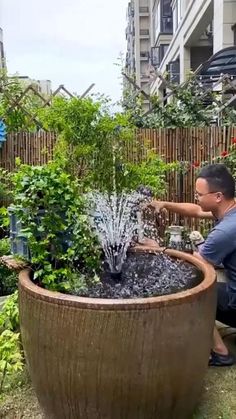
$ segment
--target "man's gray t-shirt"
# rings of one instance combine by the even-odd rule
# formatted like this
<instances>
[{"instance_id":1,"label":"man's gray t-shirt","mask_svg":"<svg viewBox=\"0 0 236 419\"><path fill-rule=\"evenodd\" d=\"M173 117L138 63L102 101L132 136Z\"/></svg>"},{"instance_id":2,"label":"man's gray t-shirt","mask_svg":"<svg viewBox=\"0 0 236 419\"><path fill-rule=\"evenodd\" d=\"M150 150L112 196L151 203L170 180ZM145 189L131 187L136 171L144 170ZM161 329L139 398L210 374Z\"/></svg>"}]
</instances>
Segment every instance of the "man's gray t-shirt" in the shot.
<instances>
[{"instance_id":1,"label":"man's gray t-shirt","mask_svg":"<svg viewBox=\"0 0 236 419\"><path fill-rule=\"evenodd\" d=\"M219 222L217 222L215 226L209 234L207 238L201 248L199 252L201 256L215 266L219 266L222 264L224 267L228 281L229 305L231 308L236 309L236 208L232 208L234 209L229 210Z\"/></svg>"}]
</instances>

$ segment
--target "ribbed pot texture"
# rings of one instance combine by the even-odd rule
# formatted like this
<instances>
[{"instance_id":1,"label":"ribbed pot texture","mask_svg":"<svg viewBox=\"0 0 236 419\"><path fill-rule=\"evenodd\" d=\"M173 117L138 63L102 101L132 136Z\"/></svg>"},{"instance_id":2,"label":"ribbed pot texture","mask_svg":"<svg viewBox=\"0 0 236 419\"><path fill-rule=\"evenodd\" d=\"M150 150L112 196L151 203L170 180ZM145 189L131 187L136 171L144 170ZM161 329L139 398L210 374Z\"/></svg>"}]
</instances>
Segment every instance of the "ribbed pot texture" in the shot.
<instances>
[{"instance_id":1,"label":"ribbed pot texture","mask_svg":"<svg viewBox=\"0 0 236 419\"><path fill-rule=\"evenodd\" d=\"M45 290L33 284L29 277L29 271L25 270L20 273L19 289L20 301L20 316L22 339L31 378L42 409L47 419L190 419L201 393L211 347L216 305L215 272L211 266L197 260L194 256L171 250L167 254L186 260L197 266L204 273L204 279L201 284L189 290L165 296L141 299L121 300L83 298Z\"/></svg>"}]
</instances>

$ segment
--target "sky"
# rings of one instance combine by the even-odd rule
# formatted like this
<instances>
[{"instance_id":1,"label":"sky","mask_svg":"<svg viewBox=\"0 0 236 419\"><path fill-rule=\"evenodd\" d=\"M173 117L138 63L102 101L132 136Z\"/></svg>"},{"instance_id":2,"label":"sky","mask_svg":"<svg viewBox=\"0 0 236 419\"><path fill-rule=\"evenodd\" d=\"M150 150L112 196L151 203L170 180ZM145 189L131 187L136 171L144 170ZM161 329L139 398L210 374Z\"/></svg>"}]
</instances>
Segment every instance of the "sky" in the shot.
<instances>
[{"instance_id":1,"label":"sky","mask_svg":"<svg viewBox=\"0 0 236 419\"><path fill-rule=\"evenodd\" d=\"M0 0L0 24L3 30L3 36L8 72L12 74L17 72L21 75L26 75L34 79L50 79L54 90L62 83L69 91L81 94L87 89L90 84L95 83L92 93L100 93L110 96L114 102L121 98L121 90L120 67L115 65L121 53L125 53L126 44L125 40L126 12L128 0L41 0L37 3L33 0Z\"/></svg>"}]
</instances>

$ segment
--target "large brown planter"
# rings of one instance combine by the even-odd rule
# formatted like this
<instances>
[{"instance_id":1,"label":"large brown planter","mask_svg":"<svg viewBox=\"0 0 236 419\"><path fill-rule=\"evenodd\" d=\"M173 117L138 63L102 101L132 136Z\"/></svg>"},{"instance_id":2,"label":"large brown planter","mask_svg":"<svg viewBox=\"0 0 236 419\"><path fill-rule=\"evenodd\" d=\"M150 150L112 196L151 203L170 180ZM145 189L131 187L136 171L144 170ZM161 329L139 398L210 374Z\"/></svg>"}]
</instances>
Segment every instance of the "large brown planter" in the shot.
<instances>
[{"instance_id":1,"label":"large brown planter","mask_svg":"<svg viewBox=\"0 0 236 419\"><path fill-rule=\"evenodd\" d=\"M20 273L20 315L22 338L30 373L38 398L47 418L64 419L190 419L202 389L203 379L207 368L214 323L216 298L215 291L215 273L212 267L199 261L195 257L175 251L168 251L171 255L182 258L199 267L204 272L204 281L193 289L170 295L152 298L131 300L111 300L82 298L44 290L33 284L29 278L29 273L26 269Z\"/></svg>"}]
</instances>

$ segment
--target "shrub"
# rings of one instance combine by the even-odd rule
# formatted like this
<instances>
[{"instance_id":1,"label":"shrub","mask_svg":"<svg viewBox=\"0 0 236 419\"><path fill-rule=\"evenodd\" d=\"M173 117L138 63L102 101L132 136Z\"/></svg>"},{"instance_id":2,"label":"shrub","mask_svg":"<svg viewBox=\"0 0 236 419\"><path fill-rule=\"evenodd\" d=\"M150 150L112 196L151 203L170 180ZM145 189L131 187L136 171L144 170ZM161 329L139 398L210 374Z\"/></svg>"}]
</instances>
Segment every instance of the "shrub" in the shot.
<instances>
[{"instance_id":1,"label":"shrub","mask_svg":"<svg viewBox=\"0 0 236 419\"><path fill-rule=\"evenodd\" d=\"M12 293L16 290L17 286L17 277L16 273L9 269L5 266L1 264L0 265L0 295L5 296L3 295L8 295ZM9 238L4 238L0 240L0 257L5 255L9 255L10 253L10 242Z\"/></svg>"},{"instance_id":2,"label":"shrub","mask_svg":"<svg viewBox=\"0 0 236 419\"><path fill-rule=\"evenodd\" d=\"M84 273L93 278L100 265L100 252L96 238L90 228L86 211L85 199L81 191L79 183L54 163L49 163L48 165L31 167L23 164L14 175L15 195L14 205L16 214L22 225L21 233L27 238L30 252L30 259L34 273L34 278L41 285L52 290L67 291L76 281L78 286L84 286Z\"/></svg>"}]
</instances>

